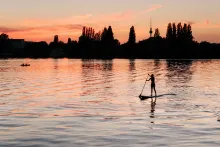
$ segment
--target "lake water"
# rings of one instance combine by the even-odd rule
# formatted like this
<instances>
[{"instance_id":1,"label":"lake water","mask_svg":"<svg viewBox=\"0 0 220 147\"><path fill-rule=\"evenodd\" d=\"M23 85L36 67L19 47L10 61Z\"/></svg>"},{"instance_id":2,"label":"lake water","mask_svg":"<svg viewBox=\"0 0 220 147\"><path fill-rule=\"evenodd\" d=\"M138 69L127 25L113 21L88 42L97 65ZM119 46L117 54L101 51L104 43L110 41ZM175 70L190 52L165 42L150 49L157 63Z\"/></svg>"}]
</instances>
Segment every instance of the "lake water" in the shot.
<instances>
[{"instance_id":1,"label":"lake water","mask_svg":"<svg viewBox=\"0 0 220 147\"><path fill-rule=\"evenodd\" d=\"M0 146L3 147L48 147L52 146L57 147L90 147L95 146L118 147L143 147L150 146L154 147L158 146L181 147L203 147L220 146L220 141L219 137L220 131L220 91L220 60L205 60L181 61L173 60L169 61L163 60L125 60L121 59L107 60L51 59L10 59L8 60L0 60ZM141 92L148 74L155 73L157 94L164 94L163 97L141 101L138 97ZM143 95L150 95L150 82L148 82L145 87ZM20 65L25 62L31 63L31 67L21 67Z\"/></svg>"}]
</instances>

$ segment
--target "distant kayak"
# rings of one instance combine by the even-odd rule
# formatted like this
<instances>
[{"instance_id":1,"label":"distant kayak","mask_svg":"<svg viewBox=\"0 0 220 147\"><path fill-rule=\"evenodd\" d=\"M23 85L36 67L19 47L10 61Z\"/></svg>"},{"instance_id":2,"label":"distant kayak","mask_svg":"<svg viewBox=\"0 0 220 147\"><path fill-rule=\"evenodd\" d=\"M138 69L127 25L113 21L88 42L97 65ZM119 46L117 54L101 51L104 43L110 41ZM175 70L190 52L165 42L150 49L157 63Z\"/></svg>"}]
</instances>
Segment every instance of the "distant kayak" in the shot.
<instances>
[{"instance_id":1,"label":"distant kayak","mask_svg":"<svg viewBox=\"0 0 220 147\"><path fill-rule=\"evenodd\" d=\"M24 64L24 63L19 66L24 66L22 67L26 66L30 66L30 64Z\"/></svg>"}]
</instances>

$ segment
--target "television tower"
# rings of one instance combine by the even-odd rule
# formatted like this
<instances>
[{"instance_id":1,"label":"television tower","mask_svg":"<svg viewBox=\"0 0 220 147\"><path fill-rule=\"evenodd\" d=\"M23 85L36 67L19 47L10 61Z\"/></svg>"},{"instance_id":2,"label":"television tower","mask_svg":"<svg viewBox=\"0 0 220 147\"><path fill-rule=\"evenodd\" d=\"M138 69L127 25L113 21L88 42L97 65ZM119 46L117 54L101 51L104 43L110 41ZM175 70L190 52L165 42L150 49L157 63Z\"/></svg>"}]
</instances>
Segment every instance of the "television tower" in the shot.
<instances>
[{"instance_id":1,"label":"television tower","mask_svg":"<svg viewBox=\"0 0 220 147\"><path fill-rule=\"evenodd\" d=\"M152 21L150 17L150 29L149 34L150 32L150 38L151 38L153 33L152 26Z\"/></svg>"}]
</instances>

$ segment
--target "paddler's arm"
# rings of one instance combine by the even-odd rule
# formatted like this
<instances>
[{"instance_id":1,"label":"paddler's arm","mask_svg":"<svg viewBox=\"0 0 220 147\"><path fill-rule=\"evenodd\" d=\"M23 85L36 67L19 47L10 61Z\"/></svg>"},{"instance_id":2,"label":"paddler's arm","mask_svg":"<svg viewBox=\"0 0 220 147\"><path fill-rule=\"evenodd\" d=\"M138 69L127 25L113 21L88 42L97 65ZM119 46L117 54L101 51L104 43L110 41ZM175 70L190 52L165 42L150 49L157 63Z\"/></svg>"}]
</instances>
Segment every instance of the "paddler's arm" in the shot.
<instances>
[{"instance_id":1,"label":"paddler's arm","mask_svg":"<svg viewBox=\"0 0 220 147\"><path fill-rule=\"evenodd\" d=\"M150 74L148 74L150 78L150 79L149 79L145 81L150 81L152 79L151 78Z\"/></svg>"},{"instance_id":2,"label":"paddler's arm","mask_svg":"<svg viewBox=\"0 0 220 147\"><path fill-rule=\"evenodd\" d=\"M151 78L147 80L145 81L150 81L151 79Z\"/></svg>"}]
</instances>

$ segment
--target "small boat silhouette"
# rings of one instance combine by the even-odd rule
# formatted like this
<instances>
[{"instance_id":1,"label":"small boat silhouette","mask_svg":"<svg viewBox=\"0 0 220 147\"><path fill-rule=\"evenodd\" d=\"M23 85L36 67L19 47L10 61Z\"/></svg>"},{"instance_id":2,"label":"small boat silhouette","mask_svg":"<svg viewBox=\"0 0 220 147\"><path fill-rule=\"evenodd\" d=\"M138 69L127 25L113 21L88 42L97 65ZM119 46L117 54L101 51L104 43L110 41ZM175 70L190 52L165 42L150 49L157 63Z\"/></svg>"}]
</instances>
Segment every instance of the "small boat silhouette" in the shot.
<instances>
[{"instance_id":1,"label":"small boat silhouette","mask_svg":"<svg viewBox=\"0 0 220 147\"><path fill-rule=\"evenodd\" d=\"M26 63L25 65L24 63L19 66L24 66L22 67L26 66L30 66L31 65Z\"/></svg>"}]
</instances>

